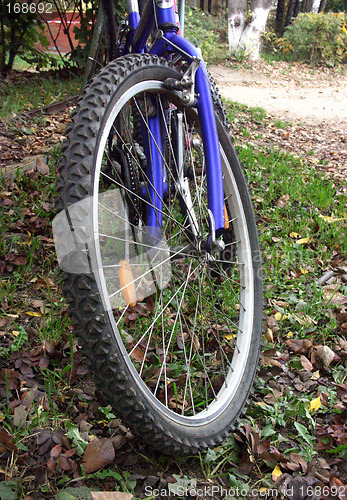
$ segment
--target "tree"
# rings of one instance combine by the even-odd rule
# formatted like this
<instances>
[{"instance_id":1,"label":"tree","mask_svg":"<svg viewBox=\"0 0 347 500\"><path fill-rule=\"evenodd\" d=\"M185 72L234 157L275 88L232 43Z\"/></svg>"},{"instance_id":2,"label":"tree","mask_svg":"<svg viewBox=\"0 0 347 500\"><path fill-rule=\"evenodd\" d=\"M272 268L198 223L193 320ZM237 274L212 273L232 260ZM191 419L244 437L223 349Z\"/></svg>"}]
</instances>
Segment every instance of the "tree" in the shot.
<instances>
[{"instance_id":1,"label":"tree","mask_svg":"<svg viewBox=\"0 0 347 500\"><path fill-rule=\"evenodd\" d=\"M284 29L292 23L299 13L316 12L324 12L327 0L289 0L287 3L286 0L278 0L276 12L275 27L276 25L276 32L278 36L283 37Z\"/></svg>"},{"instance_id":2,"label":"tree","mask_svg":"<svg viewBox=\"0 0 347 500\"><path fill-rule=\"evenodd\" d=\"M273 6L273 0L251 0L249 13L247 9L247 0L229 0L228 11L228 28L229 50L240 51L245 53L255 60L259 58L260 52L260 46L261 36L265 29L267 19L270 11Z\"/></svg>"},{"instance_id":3,"label":"tree","mask_svg":"<svg viewBox=\"0 0 347 500\"><path fill-rule=\"evenodd\" d=\"M20 9L21 3L11 2L7 0L0 0L0 73L5 77L12 69L16 55L20 54L30 60L34 60L39 64L46 59L46 56L33 45L39 41L43 47L48 44L47 38L43 34L43 26L35 9L30 9L30 4L35 4L34 0L27 0L26 5L25 12Z\"/></svg>"}]
</instances>

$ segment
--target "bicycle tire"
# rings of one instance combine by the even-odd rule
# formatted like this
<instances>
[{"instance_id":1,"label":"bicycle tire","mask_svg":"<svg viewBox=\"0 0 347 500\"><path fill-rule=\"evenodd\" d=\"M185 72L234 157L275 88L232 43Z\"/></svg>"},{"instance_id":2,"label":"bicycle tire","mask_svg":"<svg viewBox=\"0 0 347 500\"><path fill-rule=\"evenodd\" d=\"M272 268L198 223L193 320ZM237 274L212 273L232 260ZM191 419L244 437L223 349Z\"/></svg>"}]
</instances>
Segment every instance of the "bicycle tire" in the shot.
<instances>
[{"instance_id":1,"label":"bicycle tire","mask_svg":"<svg viewBox=\"0 0 347 500\"><path fill-rule=\"evenodd\" d=\"M99 267L91 273L64 273L64 287L73 324L89 366L95 374L96 383L108 402L134 432L153 447L168 453L193 453L220 444L235 427L249 402L260 355L262 320L262 291L261 260L256 225L246 181L225 123L225 116L219 99L214 89L217 125L223 162L226 205L230 226L224 238L232 251L212 257L205 250L194 248L186 254L173 241L186 244L196 223L202 235L208 226L205 197L206 193L204 166L195 167L188 185L201 191L193 200L198 213L193 223L189 218L186 198L182 206L174 171L166 159L167 183L171 182L163 207L164 229L172 270L169 279L162 287L153 273L152 294L134 304L111 304L112 280L108 280L105 262L113 262L108 256L100 258L105 242L99 232L102 208L95 201L93 216L94 223L98 228L98 239L90 253L94 259L99 251ZM141 105L133 115L128 110L147 96L175 109L184 116L184 162L201 161L201 154L195 154L187 143L200 140L196 109L180 106L176 93L165 89L164 83L167 78L181 79L182 73L180 67L156 56L146 54L121 57L104 68L86 90L73 115L62 156L57 183L58 207L63 210L91 197L99 199L110 189L109 168L113 168L114 181L120 190L125 208L137 197L137 222L126 222L133 231L148 210L143 192L138 193L139 186L148 183L142 162L137 156L134 166L116 154L111 158L106 139L117 118L126 121L120 110L124 105L131 116L128 123L133 125ZM160 328L164 346L161 352L153 340L147 340L147 347L135 336L151 322L151 329ZM136 177L136 181L123 180L119 161L129 166L130 178ZM141 144L128 144L132 155L141 155ZM173 259L173 249L177 250L179 264ZM168 121L169 112L162 110L162 116ZM135 348L143 352L134 360ZM131 239L140 241L142 237L133 235ZM191 274L192 263L197 261L197 265ZM149 373L153 364L155 376ZM118 319L127 315L128 321ZM160 337L155 329L154 338ZM174 224L181 229L175 232ZM174 335L175 345L170 344ZM199 325L199 336L195 331Z\"/></svg>"}]
</instances>

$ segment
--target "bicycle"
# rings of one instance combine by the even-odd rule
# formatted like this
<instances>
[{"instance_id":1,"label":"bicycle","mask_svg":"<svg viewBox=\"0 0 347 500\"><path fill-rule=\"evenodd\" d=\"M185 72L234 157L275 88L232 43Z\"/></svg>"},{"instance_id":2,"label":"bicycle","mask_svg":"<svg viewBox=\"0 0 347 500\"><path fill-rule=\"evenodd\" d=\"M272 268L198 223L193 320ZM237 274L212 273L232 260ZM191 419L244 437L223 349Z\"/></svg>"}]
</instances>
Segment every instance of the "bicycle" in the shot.
<instances>
[{"instance_id":1,"label":"bicycle","mask_svg":"<svg viewBox=\"0 0 347 500\"><path fill-rule=\"evenodd\" d=\"M245 178L230 136L221 99L209 77L199 49L180 35L173 0L147 0L140 15L136 0L128 0L128 22L122 25L117 35L115 60L102 69L85 91L82 99L73 113L63 148L57 183L59 213L53 224L59 264L64 271L65 290L73 323L88 363L107 401L133 432L152 446L167 453L192 453L221 444L240 419L248 404L259 361L262 321L262 290L261 261L255 220ZM111 8L112 1L104 0L105 6Z\"/></svg>"}]
</instances>

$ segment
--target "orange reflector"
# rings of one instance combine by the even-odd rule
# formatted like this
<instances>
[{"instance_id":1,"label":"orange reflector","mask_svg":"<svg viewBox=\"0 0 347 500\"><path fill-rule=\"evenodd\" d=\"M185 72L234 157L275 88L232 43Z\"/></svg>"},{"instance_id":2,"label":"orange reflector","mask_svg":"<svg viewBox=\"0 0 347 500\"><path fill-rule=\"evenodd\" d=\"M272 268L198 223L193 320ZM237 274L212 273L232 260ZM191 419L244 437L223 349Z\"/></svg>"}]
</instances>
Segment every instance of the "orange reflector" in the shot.
<instances>
[{"instance_id":1,"label":"orange reflector","mask_svg":"<svg viewBox=\"0 0 347 500\"><path fill-rule=\"evenodd\" d=\"M226 206L226 204L224 204L224 209L225 225L225 229L229 229L229 218Z\"/></svg>"},{"instance_id":2,"label":"orange reflector","mask_svg":"<svg viewBox=\"0 0 347 500\"><path fill-rule=\"evenodd\" d=\"M125 302L133 308L136 304L137 300L136 295L136 291L133 274L129 262L124 259L119 262L119 275L120 283L122 290L122 292Z\"/></svg>"}]
</instances>

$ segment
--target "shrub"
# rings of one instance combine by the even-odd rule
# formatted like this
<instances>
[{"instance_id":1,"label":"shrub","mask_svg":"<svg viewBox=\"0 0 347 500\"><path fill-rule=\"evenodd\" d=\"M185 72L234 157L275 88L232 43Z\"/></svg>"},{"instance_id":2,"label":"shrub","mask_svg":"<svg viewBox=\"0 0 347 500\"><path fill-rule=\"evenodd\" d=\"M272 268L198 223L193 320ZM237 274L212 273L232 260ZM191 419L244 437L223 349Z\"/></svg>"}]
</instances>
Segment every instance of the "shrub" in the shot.
<instances>
[{"instance_id":1,"label":"shrub","mask_svg":"<svg viewBox=\"0 0 347 500\"><path fill-rule=\"evenodd\" d=\"M227 25L226 16L224 15L215 16L197 9L186 6L185 13L185 31L184 36L201 49L204 57L207 62L218 62L219 59L224 60L227 56L227 50L226 46L227 36Z\"/></svg>"},{"instance_id":2,"label":"shrub","mask_svg":"<svg viewBox=\"0 0 347 500\"><path fill-rule=\"evenodd\" d=\"M43 32L43 25L36 10L32 13L29 8L26 12L16 12L14 8L14 3L4 1L0 3L0 38L1 42L0 47L0 72L4 77L12 70L15 57L19 54L26 62L33 63L40 67L45 67L51 62L49 56L34 47L36 43L40 42L42 46L48 46L48 41ZM25 4L27 8L29 4ZM22 5L19 2L18 6Z\"/></svg>"},{"instance_id":3,"label":"shrub","mask_svg":"<svg viewBox=\"0 0 347 500\"><path fill-rule=\"evenodd\" d=\"M283 54L294 60L299 60L313 64L324 64L331 66L347 61L347 39L346 18L344 13L329 13L302 13L297 16L292 25L287 27L283 37L279 42Z\"/></svg>"}]
</instances>

